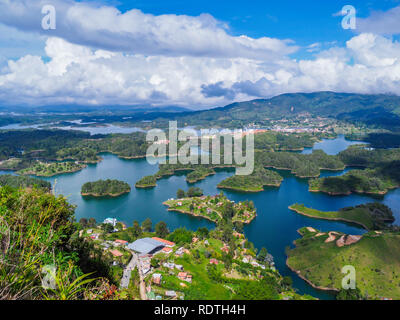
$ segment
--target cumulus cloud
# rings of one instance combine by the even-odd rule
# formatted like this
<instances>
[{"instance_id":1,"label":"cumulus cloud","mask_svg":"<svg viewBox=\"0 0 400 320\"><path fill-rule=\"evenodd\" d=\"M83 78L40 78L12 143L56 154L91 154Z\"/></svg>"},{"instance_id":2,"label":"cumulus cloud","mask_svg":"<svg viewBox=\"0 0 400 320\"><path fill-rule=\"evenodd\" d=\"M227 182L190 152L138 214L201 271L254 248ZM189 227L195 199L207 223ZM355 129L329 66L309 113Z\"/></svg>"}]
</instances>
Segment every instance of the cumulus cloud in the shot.
<instances>
[{"instance_id":1,"label":"cumulus cloud","mask_svg":"<svg viewBox=\"0 0 400 320\"><path fill-rule=\"evenodd\" d=\"M400 94L400 44L384 37L371 34L361 34L348 41L345 48L333 48L320 52L311 60L290 60L284 57L273 61L265 61L242 58L231 58L148 56L137 54L132 55L104 50L96 50L83 46L72 44L60 38L49 38L46 43L45 51L50 60L46 62L39 56L27 55L16 61L9 61L6 71L0 74L0 101L31 104L75 103L80 104L134 104L149 103L157 105L182 105L196 108L200 107L222 105L232 102L270 96L287 92L308 92L324 90L367 93L391 93Z\"/></svg>"},{"instance_id":2,"label":"cumulus cloud","mask_svg":"<svg viewBox=\"0 0 400 320\"><path fill-rule=\"evenodd\" d=\"M364 33L372 33L384 35L393 35L400 34L400 5L387 11L376 11L372 12L370 16L366 18L357 18L357 32Z\"/></svg>"},{"instance_id":3,"label":"cumulus cloud","mask_svg":"<svg viewBox=\"0 0 400 320\"><path fill-rule=\"evenodd\" d=\"M54 0L50 3L56 8L56 30L42 30L41 21L44 16L41 12L43 6L48 4L47 0L32 1L28 0L0 0L0 22L22 30L60 37L72 43L79 44L109 51L128 52L135 54L173 56L190 56L235 58L272 59L295 52L298 48L289 40L283 40L266 37L256 39L245 36L232 36L228 34L224 25L208 14L203 14L197 17L182 15L156 15L145 14L139 10L131 10L124 13L113 7L76 2L69 0Z\"/></svg>"},{"instance_id":4,"label":"cumulus cloud","mask_svg":"<svg viewBox=\"0 0 400 320\"><path fill-rule=\"evenodd\" d=\"M400 42L372 33L362 33L350 39L343 48L334 43L315 43L306 48L313 52L313 58L300 60L290 59L290 54L296 47L289 42L271 38L253 39L245 36L239 37L231 36L225 27L209 15L194 17L170 15L155 16L132 10L122 14L116 8L78 3L71 0L54 0L57 10L57 30L44 32L41 28L41 6L45 1L0 0L0 22L8 24L8 28L18 28L18 32L35 30L37 34L47 34L43 55L34 52L24 53L20 59L10 60L0 54L0 102L4 104L24 104L33 105L56 104L129 105L142 104L165 105L180 105L195 108L221 106L233 102L267 97L288 92L308 92L326 90L345 92L400 94ZM41 35L38 41L44 41Z\"/></svg>"}]
</instances>

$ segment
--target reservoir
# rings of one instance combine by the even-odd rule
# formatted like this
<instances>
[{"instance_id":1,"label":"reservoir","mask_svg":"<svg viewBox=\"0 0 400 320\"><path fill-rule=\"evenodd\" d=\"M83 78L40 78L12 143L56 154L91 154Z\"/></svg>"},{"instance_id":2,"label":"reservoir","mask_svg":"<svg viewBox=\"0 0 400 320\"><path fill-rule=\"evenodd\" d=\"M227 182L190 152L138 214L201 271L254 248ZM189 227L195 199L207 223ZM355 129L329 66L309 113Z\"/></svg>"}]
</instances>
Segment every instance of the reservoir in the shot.
<instances>
[{"instance_id":1,"label":"reservoir","mask_svg":"<svg viewBox=\"0 0 400 320\"><path fill-rule=\"evenodd\" d=\"M171 230L180 227L184 227L194 230L200 227L214 228L214 224L206 220L182 214L167 211L162 203L168 199L176 197L176 191L180 188L186 190L191 186L201 187L206 195L215 195L221 191L217 188L217 184L235 173L231 170L218 170L216 175L208 177L204 180L192 185L187 184L184 174L163 179L157 182L157 187L149 190L137 189L133 186L142 176L152 175L158 171L158 166L148 164L146 159L124 160L109 154L102 154L103 161L94 165L90 165L82 171L70 174L65 174L45 179L53 184L57 194L64 194L69 201L77 206L75 215L77 220L83 217L88 218L92 217L101 222L108 217L116 218L130 226L136 220L142 223L146 218L150 218L154 224L160 221L165 221ZM350 224L312 219L294 213L287 208L294 203L301 203L309 207L326 211L337 210L341 208L376 201L382 202L391 207L396 217L396 222L400 221L400 189L389 192L385 197L375 198L365 195L335 196L309 192L307 180L298 178L286 171L279 171L284 180L280 188L266 188L264 192L250 194L228 191L223 192L232 200L237 201L252 200L257 208L258 216L251 224L245 227L245 233L249 240L253 242L258 249L264 247L274 256L276 265L280 273L285 276L289 274L293 279L293 287L297 289L299 293L306 293L321 299L331 299L335 297L327 293L314 289L287 268L285 249L289 246L293 246L293 241L301 236L296 231L303 227L310 226L323 231L339 231L354 235L363 234L364 230ZM101 179L117 179L128 182L133 189L129 194L113 199L85 199L81 197L80 192L81 186L86 182ZM334 140L325 140L314 147L335 155L354 142L344 140L343 135ZM342 172L323 172L322 176L340 175L352 168L348 168Z\"/></svg>"}]
</instances>

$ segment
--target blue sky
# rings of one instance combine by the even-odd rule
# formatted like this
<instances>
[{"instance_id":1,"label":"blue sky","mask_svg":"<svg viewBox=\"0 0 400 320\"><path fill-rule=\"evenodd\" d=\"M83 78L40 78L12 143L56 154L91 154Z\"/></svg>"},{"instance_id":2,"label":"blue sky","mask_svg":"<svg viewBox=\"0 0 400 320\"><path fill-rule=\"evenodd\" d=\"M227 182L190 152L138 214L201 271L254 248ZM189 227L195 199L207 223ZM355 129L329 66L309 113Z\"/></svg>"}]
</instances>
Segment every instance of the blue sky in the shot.
<instances>
[{"instance_id":1,"label":"blue sky","mask_svg":"<svg viewBox=\"0 0 400 320\"><path fill-rule=\"evenodd\" d=\"M400 94L400 0L341 1L325 0L236 1L150 0L131 1L115 0L88 1L64 0L0 0L0 103L37 105L50 104L130 104L179 105L195 108L221 106L232 102L267 97L287 92L307 92L327 90L346 92ZM340 13L344 5L353 5L357 11L357 30L343 30L341 23L343 18ZM55 30L42 29L42 6L50 4L55 8L57 26Z\"/></svg>"},{"instance_id":2,"label":"blue sky","mask_svg":"<svg viewBox=\"0 0 400 320\"><path fill-rule=\"evenodd\" d=\"M385 11L400 4L400 0L294 0L281 0L277 1L259 0L238 1L216 0L205 0L201 1L189 0L164 0L118 1L112 0L103 2L115 6L123 12L136 8L148 13L157 15L166 14L178 14L196 16L207 12L217 19L229 24L231 34L238 35L244 34L256 38L265 36L283 39L293 39L300 45L305 46L317 42L330 42L337 41L343 43L353 36L353 31L345 30L341 27L342 17L333 15L341 11L344 5L353 5L357 10L357 17L368 17L372 11Z\"/></svg>"}]
</instances>

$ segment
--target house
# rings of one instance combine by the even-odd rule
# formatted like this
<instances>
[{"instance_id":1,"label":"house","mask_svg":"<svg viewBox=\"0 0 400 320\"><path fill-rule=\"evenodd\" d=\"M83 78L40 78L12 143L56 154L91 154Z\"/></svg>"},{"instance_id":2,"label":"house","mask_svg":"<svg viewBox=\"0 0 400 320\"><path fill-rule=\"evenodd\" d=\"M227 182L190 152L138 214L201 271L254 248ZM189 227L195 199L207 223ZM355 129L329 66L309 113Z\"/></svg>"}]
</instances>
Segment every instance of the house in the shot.
<instances>
[{"instance_id":1,"label":"house","mask_svg":"<svg viewBox=\"0 0 400 320\"><path fill-rule=\"evenodd\" d=\"M192 238L192 243L197 243L199 240L199 238L195 237Z\"/></svg>"},{"instance_id":2,"label":"house","mask_svg":"<svg viewBox=\"0 0 400 320\"><path fill-rule=\"evenodd\" d=\"M89 237L93 240L98 240L99 236L99 234L94 234Z\"/></svg>"},{"instance_id":3,"label":"house","mask_svg":"<svg viewBox=\"0 0 400 320\"><path fill-rule=\"evenodd\" d=\"M224 245L221 249L221 251L226 252L224 253L229 253L229 245L228 247L225 243Z\"/></svg>"},{"instance_id":4,"label":"house","mask_svg":"<svg viewBox=\"0 0 400 320\"><path fill-rule=\"evenodd\" d=\"M191 275L186 272L179 272L178 274L178 278L183 281L190 282L191 284L192 280L192 275Z\"/></svg>"},{"instance_id":5,"label":"house","mask_svg":"<svg viewBox=\"0 0 400 320\"><path fill-rule=\"evenodd\" d=\"M170 263L166 262L164 264L163 262L163 267L170 269L174 269L175 268L175 264L174 263Z\"/></svg>"},{"instance_id":6,"label":"house","mask_svg":"<svg viewBox=\"0 0 400 320\"><path fill-rule=\"evenodd\" d=\"M219 261L215 259L210 259L210 264L218 265L219 263Z\"/></svg>"},{"instance_id":7,"label":"house","mask_svg":"<svg viewBox=\"0 0 400 320\"><path fill-rule=\"evenodd\" d=\"M163 245L164 243L164 246L172 248L175 246L175 243L167 240L156 237L152 237L152 239L162 243Z\"/></svg>"},{"instance_id":8,"label":"house","mask_svg":"<svg viewBox=\"0 0 400 320\"><path fill-rule=\"evenodd\" d=\"M117 250L110 250L110 253L115 257L120 257L124 255L119 251Z\"/></svg>"},{"instance_id":9,"label":"house","mask_svg":"<svg viewBox=\"0 0 400 320\"><path fill-rule=\"evenodd\" d=\"M177 265L176 263L175 268L181 271L183 271L183 266L181 265Z\"/></svg>"},{"instance_id":10,"label":"house","mask_svg":"<svg viewBox=\"0 0 400 320\"><path fill-rule=\"evenodd\" d=\"M172 248L168 247L164 247L162 250L162 252L168 254L172 252L174 250Z\"/></svg>"},{"instance_id":11,"label":"house","mask_svg":"<svg viewBox=\"0 0 400 320\"><path fill-rule=\"evenodd\" d=\"M174 298L174 297L178 296L177 295L175 291L166 291L165 294L165 296Z\"/></svg>"},{"instance_id":12,"label":"house","mask_svg":"<svg viewBox=\"0 0 400 320\"><path fill-rule=\"evenodd\" d=\"M165 243L164 243L153 238L144 238L134 241L136 242L131 243L128 245L128 249L136 252L143 255L146 254L153 254L161 250L165 247Z\"/></svg>"},{"instance_id":13,"label":"house","mask_svg":"<svg viewBox=\"0 0 400 320\"><path fill-rule=\"evenodd\" d=\"M128 241L118 239L114 241L114 245L119 246L126 246L128 243Z\"/></svg>"},{"instance_id":14,"label":"house","mask_svg":"<svg viewBox=\"0 0 400 320\"><path fill-rule=\"evenodd\" d=\"M113 226L114 227L116 226L117 222L118 221L114 218L106 218L103 222L103 224L109 224Z\"/></svg>"},{"instance_id":15,"label":"house","mask_svg":"<svg viewBox=\"0 0 400 320\"><path fill-rule=\"evenodd\" d=\"M162 276L161 274L155 273L157 274L153 274L152 279L152 280L154 284L159 285L161 284Z\"/></svg>"},{"instance_id":16,"label":"house","mask_svg":"<svg viewBox=\"0 0 400 320\"><path fill-rule=\"evenodd\" d=\"M185 248L181 247L177 250L176 249L175 256L179 257L183 255L183 251L184 249Z\"/></svg>"},{"instance_id":17,"label":"house","mask_svg":"<svg viewBox=\"0 0 400 320\"><path fill-rule=\"evenodd\" d=\"M88 231L87 229L87 234L92 234L93 232L92 228L91 230L90 228Z\"/></svg>"}]
</instances>

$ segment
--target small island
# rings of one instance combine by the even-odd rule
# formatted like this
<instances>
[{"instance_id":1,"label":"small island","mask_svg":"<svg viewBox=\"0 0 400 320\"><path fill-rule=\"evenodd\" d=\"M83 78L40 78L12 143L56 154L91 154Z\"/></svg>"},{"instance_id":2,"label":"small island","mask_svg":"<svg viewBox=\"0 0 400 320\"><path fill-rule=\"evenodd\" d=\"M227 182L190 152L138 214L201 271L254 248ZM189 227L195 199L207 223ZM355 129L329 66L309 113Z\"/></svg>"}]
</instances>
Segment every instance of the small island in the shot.
<instances>
[{"instance_id":1,"label":"small island","mask_svg":"<svg viewBox=\"0 0 400 320\"><path fill-rule=\"evenodd\" d=\"M169 207L168 211L172 211L192 215L192 216L204 218L216 223L227 218L232 219L233 222L239 222L245 224L249 224L257 215L256 210L252 201L247 201L236 203L229 200L222 192L221 194L213 196L189 197L178 199L171 199L163 203L165 205Z\"/></svg>"},{"instance_id":2,"label":"small island","mask_svg":"<svg viewBox=\"0 0 400 320\"><path fill-rule=\"evenodd\" d=\"M146 176L141 179L135 184L135 187L141 189L146 189L155 188L157 185L157 178L154 176Z\"/></svg>"},{"instance_id":3,"label":"small island","mask_svg":"<svg viewBox=\"0 0 400 320\"><path fill-rule=\"evenodd\" d=\"M387 299L400 299L400 282L398 276L400 272L400 236L398 232L371 231L363 235L350 235L337 232L322 232L310 227L299 229L302 238L295 241L296 248L288 250L287 264L290 269L316 289L336 292L340 296L352 294L352 299L382 300ZM353 266L356 271L356 290L342 290L342 281L345 276L341 269L346 266Z\"/></svg>"},{"instance_id":4,"label":"small island","mask_svg":"<svg viewBox=\"0 0 400 320\"><path fill-rule=\"evenodd\" d=\"M384 204L378 203L370 203L352 207L344 208L338 211L330 212L325 212L305 207L303 204L295 204L289 207L289 209L299 214L312 218L347 222L359 225L368 230L384 230L389 229L393 226L388 225L395 221L392 210Z\"/></svg>"},{"instance_id":5,"label":"small island","mask_svg":"<svg viewBox=\"0 0 400 320\"><path fill-rule=\"evenodd\" d=\"M81 189L81 196L104 197L117 197L130 192L131 188L128 183L121 181L117 180L113 180L107 179L109 180L100 180L93 182L88 182L83 185Z\"/></svg>"},{"instance_id":6,"label":"small island","mask_svg":"<svg viewBox=\"0 0 400 320\"><path fill-rule=\"evenodd\" d=\"M85 168L88 165L78 162L67 161L65 162L51 162L47 163L45 162L37 161L35 164L27 168L18 171L19 174L26 175L34 175L40 177L51 177L59 174L72 173L79 171Z\"/></svg>"},{"instance_id":7,"label":"small island","mask_svg":"<svg viewBox=\"0 0 400 320\"><path fill-rule=\"evenodd\" d=\"M260 192L264 191L264 186L280 187L283 179L277 172L270 170L265 169L262 167L257 167L251 175L246 176L242 176L236 175L228 178L218 184L218 188L223 189L227 189L244 192Z\"/></svg>"},{"instance_id":8,"label":"small island","mask_svg":"<svg viewBox=\"0 0 400 320\"><path fill-rule=\"evenodd\" d=\"M351 170L342 176L313 179L309 181L309 188L310 192L322 192L331 195L349 195L353 193L377 195L384 195L389 191L396 188L400 185L400 181L398 181L398 173L399 168L395 167L384 167L386 168L375 169Z\"/></svg>"}]
</instances>

